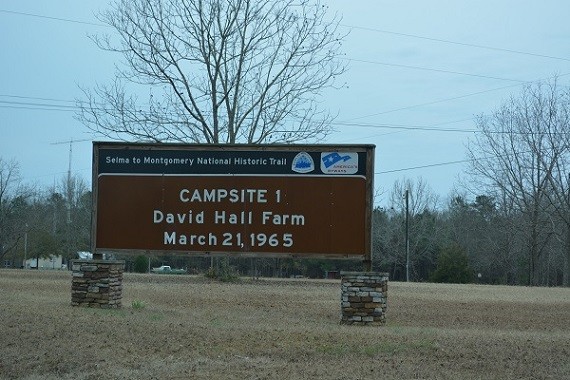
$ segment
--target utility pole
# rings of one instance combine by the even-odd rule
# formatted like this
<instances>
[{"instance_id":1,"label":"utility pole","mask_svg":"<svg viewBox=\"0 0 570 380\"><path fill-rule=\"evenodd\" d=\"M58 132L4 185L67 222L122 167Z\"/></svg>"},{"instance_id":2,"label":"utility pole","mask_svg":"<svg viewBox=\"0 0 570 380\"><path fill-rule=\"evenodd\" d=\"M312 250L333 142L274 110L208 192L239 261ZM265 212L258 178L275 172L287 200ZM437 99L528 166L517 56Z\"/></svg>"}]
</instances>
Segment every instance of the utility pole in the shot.
<instances>
[{"instance_id":1,"label":"utility pole","mask_svg":"<svg viewBox=\"0 0 570 380\"><path fill-rule=\"evenodd\" d=\"M563 286L570 286L570 222L568 222L567 225L566 248L565 264L566 264L565 270L563 272ZM570 213L570 172L567 175L567 203L566 205L567 209L566 213ZM567 215L567 217L570 221L570 215Z\"/></svg>"},{"instance_id":2,"label":"utility pole","mask_svg":"<svg viewBox=\"0 0 570 380\"><path fill-rule=\"evenodd\" d=\"M71 176L71 172L72 154L73 140L72 138L69 142L69 159L68 163L67 182L67 194L68 198L67 217L67 223L70 224L71 222L71 209L72 199L73 193L72 195Z\"/></svg>"},{"instance_id":3,"label":"utility pole","mask_svg":"<svg viewBox=\"0 0 570 380\"><path fill-rule=\"evenodd\" d=\"M67 195L66 193L67 199L67 224L71 223L71 207L72 199L73 193L72 195L71 174L72 165L73 145L75 143L85 141L91 141L89 140L76 140L70 139L72 140L66 141L55 142L50 145L69 144L69 152L68 167L67 176L66 189Z\"/></svg>"},{"instance_id":4,"label":"utility pole","mask_svg":"<svg viewBox=\"0 0 570 380\"><path fill-rule=\"evenodd\" d=\"M67 234L68 246L67 248L69 257L72 257L72 246L71 242L72 238L71 233L71 213L73 198L73 190L71 172L72 166L72 162L73 144L78 142L91 141L90 139L74 140L72 139L68 141L63 141L51 143L51 145L69 144L69 155L67 176L66 187L66 193L67 200L66 204L67 208Z\"/></svg>"},{"instance_id":5,"label":"utility pole","mask_svg":"<svg viewBox=\"0 0 570 380\"><path fill-rule=\"evenodd\" d=\"M409 266L410 262L409 239L409 191L407 188L405 191L405 233L406 255L406 282L409 282Z\"/></svg>"},{"instance_id":6,"label":"utility pole","mask_svg":"<svg viewBox=\"0 0 570 380\"><path fill-rule=\"evenodd\" d=\"M25 226L24 245L24 258L23 265L24 269L26 269L26 265L28 246L28 225L26 222Z\"/></svg>"}]
</instances>

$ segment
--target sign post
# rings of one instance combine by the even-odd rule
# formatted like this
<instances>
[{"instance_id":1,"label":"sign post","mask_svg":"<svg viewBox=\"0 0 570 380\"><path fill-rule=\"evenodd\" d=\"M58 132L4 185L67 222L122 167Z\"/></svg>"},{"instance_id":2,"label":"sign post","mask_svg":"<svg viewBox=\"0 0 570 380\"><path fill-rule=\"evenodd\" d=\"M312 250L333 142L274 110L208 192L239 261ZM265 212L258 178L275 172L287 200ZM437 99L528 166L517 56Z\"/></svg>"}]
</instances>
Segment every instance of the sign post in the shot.
<instances>
[{"instance_id":1,"label":"sign post","mask_svg":"<svg viewBox=\"0 0 570 380\"><path fill-rule=\"evenodd\" d=\"M371 230L374 145L241 145L134 144L95 142L93 152L93 250L94 254L135 252L257 256L278 256L344 258L362 259L369 271L371 260Z\"/></svg>"}]
</instances>

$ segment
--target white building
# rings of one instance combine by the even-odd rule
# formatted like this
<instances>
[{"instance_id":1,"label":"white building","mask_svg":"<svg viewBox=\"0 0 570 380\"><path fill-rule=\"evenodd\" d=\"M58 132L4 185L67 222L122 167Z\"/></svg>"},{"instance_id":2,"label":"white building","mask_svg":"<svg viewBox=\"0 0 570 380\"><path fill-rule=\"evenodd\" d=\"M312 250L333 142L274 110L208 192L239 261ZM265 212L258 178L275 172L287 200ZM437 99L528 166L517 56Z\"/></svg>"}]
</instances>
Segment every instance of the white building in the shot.
<instances>
[{"instance_id":1,"label":"white building","mask_svg":"<svg viewBox=\"0 0 570 380\"><path fill-rule=\"evenodd\" d=\"M61 255L57 256L50 256L46 258L39 258L39 264L38 262L38 258L32 258L25 261L25 269L48 269L52 270L55 269L59 270L63 269L67 269L67 265L65 265L63 259Z\"/></svg>"}]
</instances>

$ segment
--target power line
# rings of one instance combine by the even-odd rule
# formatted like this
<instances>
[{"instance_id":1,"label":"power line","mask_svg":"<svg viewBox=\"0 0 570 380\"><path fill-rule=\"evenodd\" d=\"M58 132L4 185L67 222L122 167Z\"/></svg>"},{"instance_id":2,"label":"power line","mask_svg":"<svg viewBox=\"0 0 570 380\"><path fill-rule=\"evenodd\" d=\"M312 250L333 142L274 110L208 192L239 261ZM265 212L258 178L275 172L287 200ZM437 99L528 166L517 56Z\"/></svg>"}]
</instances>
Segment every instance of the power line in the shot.
<instances>
[{"instance_id":1,"label":"power line","mask_svg":"<svg viewBox=\"0 0 570 380\"><path fill-rule=\"evenodd\" d=\"M0 9L1 13L13 14L18 15L38 18L47 19L57 21L80 24L96 26L101 27L110 27L107 25L103 24L77 20L65 18L55 17L48 16L30 13L22 12Z\"/></svg>"},{"instance_id":2,"label":"power line","mask_svg":"<svg viewBox=\"0 0 570 380\"><path fill-rule=\"evenodd\" d=\"M467 133L471 134L481 132L476 129L450 128L442 128L438 126L470 121L474 121L472 117L463 119L429 125L384 124L359 123L343 122L331 122L330 124L334 126L357 128L388 129L388 130L409 131L444 132L449 133ZM53 104L18 102L2 101L0 99L0 108L6 108L53 111L77 111L81 109L79 106L68 106ZM492 134L507 134L505 133L526 135L532 133L528 132L491 131ZM28 97L31 99L38 99L40 98ZM3 103L7 103L10 105L1 105ZM363 138L355 138L354 140L359 140ZM19 98L28 98L21 96ZM99 108L101 111L105 108Z\"/></svg>"},{"instance_id":3,"label":"power line","mask_svg":"<svg viewBox=\"0 0 570 380\"><path fill-rule=\"evenodd\" d=\"M414 34L391 31L374 28L359 26L344 24L341 23L340 26L352 29L356 29L378 33L393 35L402 37L420 39L434 42L450 44L475 48L480 49L499 51L514 54L524 55L557 60L570 61L570 58L566 58L517 50L463 42L436 38ZM11 14L45 19L64 22L73 23L103 27L110 27L109 25L66 18L41 15L33 13L13 11L12 10L0 9L1 13Z\"/></svg>"},{"instance_id":4,"label":"power line","mask_svg":"<svg viewBox=\"0 0 570 380\"><path fill-rule=\"evenodd\" d=\"M476 132L475 130L455 129L446 129L434 128L438 126L463 122L474 120L471 118L464 118L466 119L455 120L441 123L437 123L429 126L405 125L397 124L367 124L359 123L337 122L330 123L333 125L353 127L374 128L399 129L408 130L406 129L417 130L428 130L454 132ZM70 103L77 103L77 101L53 98L34 97L17 95L0 94L0 97L5 97L23 99L40 100L61 102ZM16 107L23 104L27 106L33 103L31 103L4 101L0 100L0 104L4 103L12 105L15 105L15 107L0 106L0 108L13 108L36 109L29 107ZM66 107L60 111L77 110L81 108L77 106L62 106L55 104L52 105L40 103L38 105L57 108L58 107ZM51 108L38 108L42 110L51 110Z\"/></svg>"},{"instance_id":5,"label":"power line","mask_svg":"<svg viewBox=\"0 0 570 380\"><path fill-rule=\"evenodd\" d=\"M353 141L368 140L371 138L390 135L401 133L406 130L397 130L395 131L361 137L349 139L344 139L340 142L348 142ZM421 128L433 128L439 126L458 123L462 122L473 121L473 118L465 118L463 119L444 122L441 122L426 126L421 126ZM382 126L378 126L367 124L363 124L363 127L368 128L382 128ZM391 125L395 127L390 129L399 129L396 127L416 127L409 125L403 125ZM354 127L359 127L359 124L355 124ZM338 123L331 123L332 125L336 125ZM342 122L338 124L343 124Z\"/></svg>"},{"instance_id":6,"label":"power line","mask_svg":"<svg viewBox=\"0 0 570 380\"><path fill-rule=\"evenodd\" d=\"M500 87L476 92L438 100L422 103L412 105L371 114L366 115L345 120L347 122L381 115L410 109L420 107L437 104L460 99L506 89L512 88L520 86L524 84L530 84L536 82L540 82L546 80L550 80L556 78L570 75L570 73L566 73L564 74L551 76L549 77L517 84Z\"/></svg>"},{"instance_id":7,"label":"power line","mask_svg":"<svg viewBox=\"0 0 570 380\"><path fill-rule=\"evenodd\" d=\"M396 67L417 70L436 72L448 74L460 75L497 80L524 83L526 81L521 80L470 73L442 69L391 63L359 59L349 58L343 58L348 61L364 63L392 67ZM369 28L362 27L348 26L354 28L392 34L401 36L412 37L441 42L465 45L480 48L505 51L513 53L530 55L563 60L570 61L570 59L561 58L521 52L513 50L496 48L479 45L474 45L444 40L440 40L431 38L408 34L392 32ZM68 19L45 16L34 14L4 10L0 10L2 12L50 19L60 21L73 22L108 27L108 25L85 22ZM348 25L342 25L346 27Z\"/></svg>"},{"instance_id":8,"label":"power line","mask_svg":"<svg viewBox=\"0 0 570 380\"><path fill-rule=\"evenodd\" d=\"M449 74L468 76L482 78L497 80L515 82L521 83L525 83L527 81L499 77L477 74L438 69L431 68L419 66L414 66L382 62L366 60L357 59L345 58L345 60L355 62L386 66L392 67L396 67L409 69L435 72Z\"/></svg>"},{"instance_id":9,"label":"power line","mask_svg":"<svg viewBox=\"0 0 570 380\"><path fill-rule=\"evenodd\" d=\"M56 176L61 175L66 175L68 171L58 171L60 172L55 172L43 174L41 175L31 176L23 178L25 180L33 180L43 178ZM87 168L85 168L75 169L74 172L81 172L92 171L91 167Z\"/></svg>"},{"instance_id":10,"label":"power line","mask_svg":"<svg viewBox=\"0 0 570 380\"><path fill-rule=\"evenodd\" d=\"M517 151L500 154L493 155L484 157L476 157L469 159L450 161L443 162L417 166L376 172L373 174L386 174L399 172L419 169L437 167L452 165L456 164L472 162L479 161L492 160L498 158L502 159L523 154L535 153L533 150L528 150L526 151Z\"/></svg>"},{"instance_id":11,"label":"power line","mask_svg":"<svg viewBox=\"0 0 570 380\"><path fill-rule=\"evenodd\" d=\"M75 103L75 101L71 100L60 99L54 98L33 97L28 96L24 96L7 94L0 94L0 97L4 97L22 99L29 99L47 101L52 101L70 103Z\"/></svg>"},{"instance_id":12,"label":"power line","mask_svg":"<svg viewBox=\"0 0 570 380\"><path fill-rule=\"evenodd\" d=\"M332 125L345 126L350 127L373 128L389 129L406 130L424 131L439 132L448 132L471 133L475 133L479 131L472 129L444 128L439 128L432 126L407 125L389 124L367 124L357 123L337 122L333 122Z\"/></svg>"},{"instance_id":13,"label":"power line","mask_svg":"<svg viewBox=\"0 0 570 380\"><path fill-rule=\"evenodd\" d=\"M36 107L20 106L0 105L0 108L5 109L29 110L36 111L47 111L72 112L76 112L76 110L70 109L61 109L50 106L42 107Z\"/></svg>"},{"instance_id":14,"label":"power line","mask_svg":"<svg viewBox=\"0 0 570 380\"><path fill-rule=\"evenodd\" d=\"M448 98L445 98L428 102L421 103L380 112L349 119L348 121L352 121L386 114L420 107L442 103L450 101L457 100L469 97L483 94L506 89L520 86L520 84L515 84L517 85L512 85L480 91Z\"/></svg>"},{"instance_id":15,"label":"power line","mask_svg":"<svg viewBox=\"0 0 570 380\"><path fill-rule=\"evenodd\" d=\"M417 166L397 169L390 170L377 172L374 173L375 175L380 174L386 174L400 172L413 170L420 169L436 167L445 166L463 163L474 161L471 159L467 159L465 160L449 161L447 162L437 163Z\"/></svg>"},{"instance_id":16,"label":"power line","mask_svg":"<svg viewBox=\"0 0 570 380\"><path fill-rule=\"evenodd\" d=\"M29 106L47 107L51 107L60 108L64 110L70 109L73 110L79 108L76 106L72 106L56 104L40 103L26 102L12 101L8 101L0 100L0 104L3 104L11 106L24 106L31 107Z\"/></svg>"},{"instance_id":17,"label":"power line","mask_svg":"<svg viewBox=\"0 0 570 380\"><path fill-rule=\"evenodd\" d=\"M403 107L362 116L349 119L344 121L346 123L356 120L404 110L451 101L501 90L517 87L523 84L528 84L570 75L570 73L564 73L566 74L556 75L536 80L523 82L523 83L505 86L476 92L437 100ZM12 105L22 105L26 106L35 105L43 107L58 107L74 109L80 109L76 106L69 106L45 104L44 103L34 104L11 101L0 101L0 103ZM42 100L47 100L61 102L77 103L77 101L59 99L23 96L4 94L0 94L0 97L10 97L23 99ZM19 108L17 107L9 107L0 105L0 108ZM25 108L28 109L35 109L33 108Z\"/></svg>"},{"instance_id":18,"label":"power line","mask_svg":"<svg viewBox=\"0 0 570 380\"><path fill-rule=\"evenodd\" d=\"M369 124L359 123L337 122L332 122L331 125L349 127L372 128L392 129L401 130L413 130L437 132L448 132L471 133L475 133L479 131L470 129L446 128L438 128L434 126L405 125L397 124ZM2 101L0 99L0 104L7 103L10 105L0 105L0 108L9 108L22 109L37 110L60 111L79 111L81 107L73 106L52 105L39 103L16 102ZM464 119L462 120L439 124L435 125L440 125L470 120L472 119Z\"/></svg>"},{"instance_id":19,"label":"power line","mask_svg":"<svg viewBox=\"0 0 570 380\"><path fill-rule=\"evenodd\" d=\"M557 60L570 61L570 58L566 58L529 52L483 45L467 43L463 42L441 39L418 35L384 30L373 28L349 25L345 24L340 24L340 25L348 28L357 29L398 36L403 37L420 39L435 42L450 44L475 48L498 51L515 54L524 55Z\"/></svg>"},{"instance_id":20,"label":"power line","mask_svg":"<svg viewBox=\"0 0 570 380\"><path fill-rule=\"evenodd\" d=\"M469 130L453 128L433 128L437 125L443 125L439 122L433 126L401 125L389 124L375 124L349 123L352 121L380 115L423 106L436 104L491 92L520 86L522 84L516 84L477 92L433 101L380 112L349 119L344 121L330 123L333 125L353 127L378 128L406 130L420 130L442 132L476 133L478 130ZM80 106L72 106L56 104L37 103L0 100L0 108L5 108L35 110L62 111L67 112L81 110ZM0 94L0 97L7 97L21 99L41 100L72 103L79 103L76 101L62 99L35 97L4 94ZM524 82L527 84L569 75L570 73L560 74L534 81ZM458 121L448 122L452 123L470 120L471 119L463 119Z\"/></svg>"}]
</instances>

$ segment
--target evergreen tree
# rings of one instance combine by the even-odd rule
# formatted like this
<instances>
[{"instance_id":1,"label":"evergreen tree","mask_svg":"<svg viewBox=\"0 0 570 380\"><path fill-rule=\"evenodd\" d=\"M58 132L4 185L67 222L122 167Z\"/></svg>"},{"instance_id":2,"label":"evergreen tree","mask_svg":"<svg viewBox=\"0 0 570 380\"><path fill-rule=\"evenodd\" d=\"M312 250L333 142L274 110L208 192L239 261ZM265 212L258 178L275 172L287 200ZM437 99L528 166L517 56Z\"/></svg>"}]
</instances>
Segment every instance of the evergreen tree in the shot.
<instances>
[{"instance_id":1,"label":"evergreen tree","mask_svg":"<svg viewBox=\"0 0 570 380\"><path fill-rule=\"evenodd\" d=\"M452 283L469 283L472 279L472 272L469 266L468 258L463 248L455 244L456 245L449 246L443 249L438 256L436 271L431 275L431 280L435 282Z\"/></svg>"}]
</instances>

